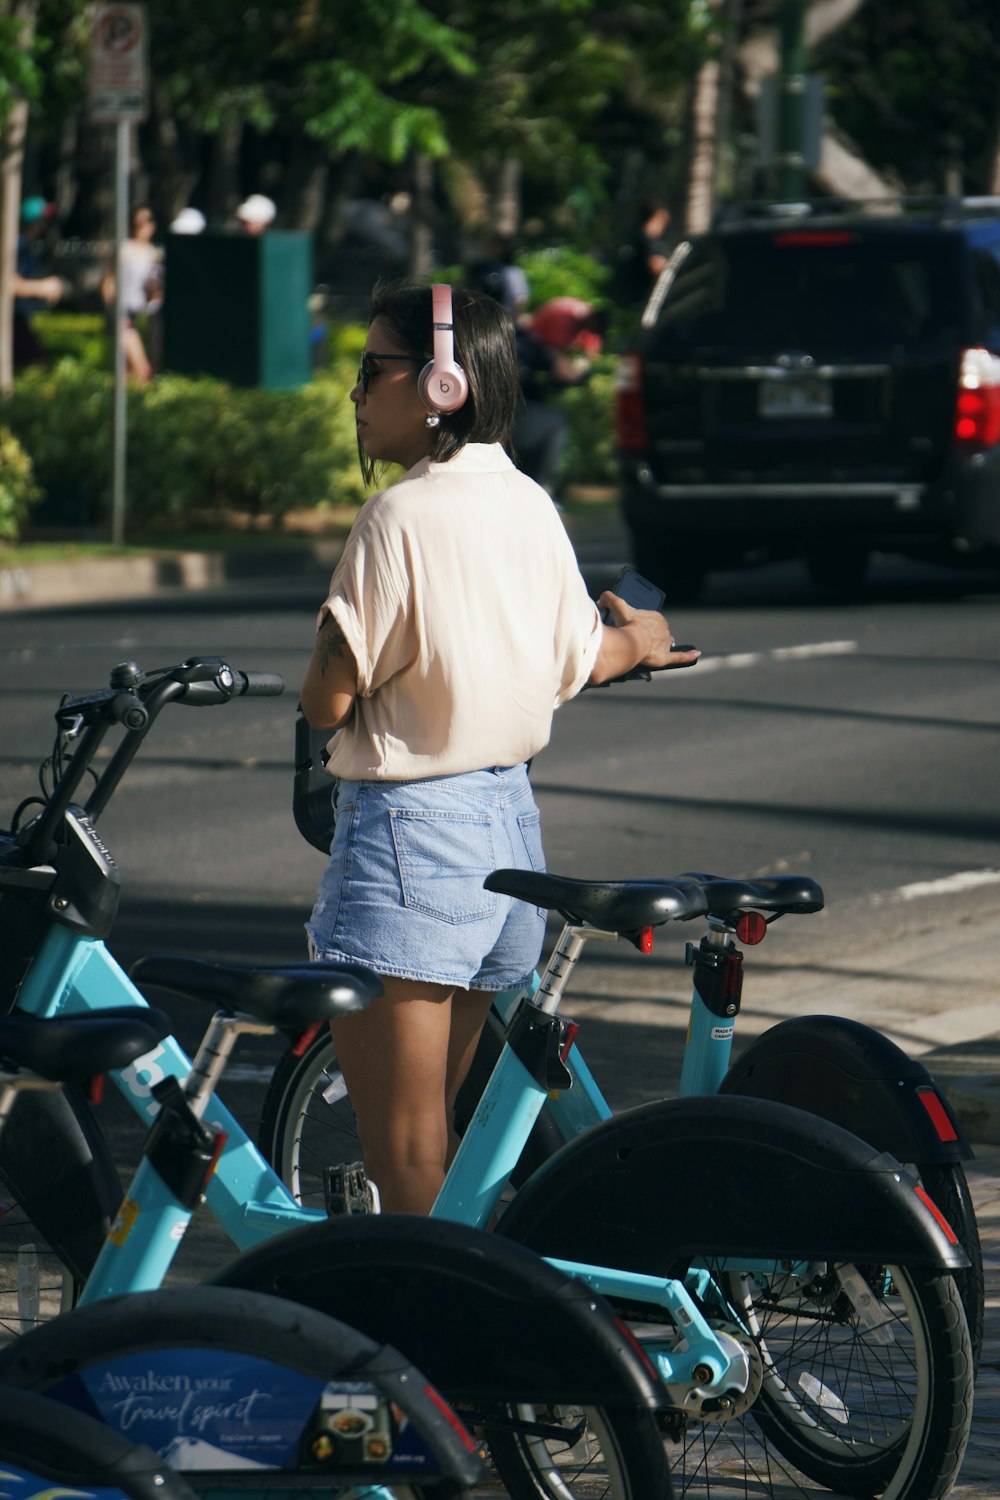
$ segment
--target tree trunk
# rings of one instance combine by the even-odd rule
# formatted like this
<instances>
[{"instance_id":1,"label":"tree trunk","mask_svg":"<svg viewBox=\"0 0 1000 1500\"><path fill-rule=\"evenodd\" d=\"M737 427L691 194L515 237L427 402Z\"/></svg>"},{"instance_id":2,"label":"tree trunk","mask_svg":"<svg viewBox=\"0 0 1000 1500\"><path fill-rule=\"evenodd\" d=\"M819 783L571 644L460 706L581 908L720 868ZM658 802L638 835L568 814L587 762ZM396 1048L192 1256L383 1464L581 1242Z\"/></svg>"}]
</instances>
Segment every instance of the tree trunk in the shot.
<instances>
[{"instance_id":1,"label":"tree trunk","mask_svg":"<svg viewBox=\"0 0 1000 1500\"><path fill-rule=\"evenodd\" d=\"M28 117L28 102L21 98L15 102L0 130L0 392L9 390L13 382L13 278L15 273L21 196L23 159ZM38 0L15 0L11 13L20 26L22 46L27 50L33 44Z\"/></svg>"},{"instance_id":2,"label":"tree trunk","mask_svg":"<svg viewBox=\"0 0 1000 1500\"><path fill-rule=\"evenodd\" d=\"M503 239L518 234L521 218L521 164L515 157L509 156L503 159L500 165L494 202L492 230Z\"/></svg>"},{"instance_id":3,"label":"tree trunk","mask_svg":"<svg viewBox=\"0 0 1000 1500\"><path fill-rule=\"evenodd\" d=\"M684 230L688 234L703 234L710 226L714 210L714 186L716 174L716 131L719 97L720 66L718 60L710 59L702 65L697 76L692 104L692 146Z\"/></svg>"},{"instance_id":4,"label":"tree trunk","mask_svg":"<svg viewBox=\"0 0 1000 1500\"><path fill-rule=\"evenodd\" d=\"M417 152L412 160L412 177L413 187L411 221L410 274L417 278L426 276L432 268L433 250L433 186L434 170L432 162L425 154Z\"/></svg>"}]
</instances>

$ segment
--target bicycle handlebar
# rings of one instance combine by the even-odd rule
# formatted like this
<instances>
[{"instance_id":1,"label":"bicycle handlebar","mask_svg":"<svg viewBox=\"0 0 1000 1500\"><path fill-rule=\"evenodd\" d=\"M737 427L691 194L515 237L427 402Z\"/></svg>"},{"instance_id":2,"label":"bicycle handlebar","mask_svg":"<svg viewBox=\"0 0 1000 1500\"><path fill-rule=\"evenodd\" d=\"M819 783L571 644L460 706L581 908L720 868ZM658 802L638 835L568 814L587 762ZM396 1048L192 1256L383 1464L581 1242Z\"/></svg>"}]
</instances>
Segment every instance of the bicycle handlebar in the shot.
<instances>
[{"instance_id":1,"label":"bicycle handlebar","mask_svg":"<svg viewBox=\"0 0 1000 1500\"><path fill-rule=\"evenodd\" d=\"M42 812L24 830L24 841L37 863L51 859L53 842L58 828L110 727L119 723L125 733L87 800L85 811L93 820L102 812L160 710L171 701L198 707L219 705L241 696L278 696L285 690L281 675L264 671L238 671L220 657L191 657L176 666L146 672L130 660L119 664L112 670L107 689L62 703L55 716L60 732L80 742L68 765L58 778Z\"/></svg>"}]
</instances>

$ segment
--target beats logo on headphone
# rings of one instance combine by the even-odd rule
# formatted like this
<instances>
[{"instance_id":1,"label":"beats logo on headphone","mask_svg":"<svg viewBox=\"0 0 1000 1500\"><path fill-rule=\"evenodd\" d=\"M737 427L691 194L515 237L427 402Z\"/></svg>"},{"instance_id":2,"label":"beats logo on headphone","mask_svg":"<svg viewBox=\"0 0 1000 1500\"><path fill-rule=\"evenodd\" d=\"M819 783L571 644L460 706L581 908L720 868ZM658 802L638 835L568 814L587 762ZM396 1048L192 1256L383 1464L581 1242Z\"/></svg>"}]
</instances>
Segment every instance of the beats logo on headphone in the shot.
<instances>
[{"instance_id":1,"label":"beats logo on headphone","mask_svg":"<svg viewBox=\"0 0 1000 1500\"><path fill-rule=\"evenodd\" d=\"M418 393L423 403L431 413L445 415L455 412L465 403L468 395L468 383L465 373L454 359L454 332L451 287L446 284L433 284L432 291L433 358L421 371L418 378Z\"/></svg>"}]
</instances>

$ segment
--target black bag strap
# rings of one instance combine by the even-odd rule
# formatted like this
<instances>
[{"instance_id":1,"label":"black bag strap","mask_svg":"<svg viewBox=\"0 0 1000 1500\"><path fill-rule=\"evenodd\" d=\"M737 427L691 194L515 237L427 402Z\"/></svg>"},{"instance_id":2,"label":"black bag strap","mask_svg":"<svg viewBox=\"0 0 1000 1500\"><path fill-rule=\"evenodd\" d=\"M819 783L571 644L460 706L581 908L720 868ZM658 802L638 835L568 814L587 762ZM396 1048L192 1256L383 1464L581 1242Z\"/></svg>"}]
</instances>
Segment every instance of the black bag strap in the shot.
<instances>
[{"instance_id":1,"label":"black bag strap","mask_svg":"<svg viewBox=\"0 0 1000 1500\"><path fill-rule=\"evenodd\" d=\"M328 758L326 747L330 731L312 729L298 706L295 728L292 811L296 827L306 841L322 853L329 854L334 830L334 816L332 804L333 780L325 769Z\"/></svg>"}]
</instances>

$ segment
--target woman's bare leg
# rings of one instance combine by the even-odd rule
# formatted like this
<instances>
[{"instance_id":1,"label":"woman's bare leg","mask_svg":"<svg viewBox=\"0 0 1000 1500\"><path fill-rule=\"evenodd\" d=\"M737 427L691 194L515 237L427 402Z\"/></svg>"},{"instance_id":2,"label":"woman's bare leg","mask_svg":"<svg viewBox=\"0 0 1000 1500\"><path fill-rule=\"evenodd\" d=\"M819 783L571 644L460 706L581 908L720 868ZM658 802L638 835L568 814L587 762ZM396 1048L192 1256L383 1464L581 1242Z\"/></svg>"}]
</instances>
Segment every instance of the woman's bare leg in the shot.
<instances>
[{"instance_id":1,"label":"woman's bare leg","mask_svg":"<svg viewBox=\"0 0 1000 1500\"><path fill-rule=\"evenodd\" d=\"M453 995L446 1084L446 1121L448 1136L448 1147L445 1162L446 1169L450 1166L460 1142L453 1125L455 1105L459 1091L471 1065L494 995L486 992L456 990Z\"/></svg>"}]
</instances>

